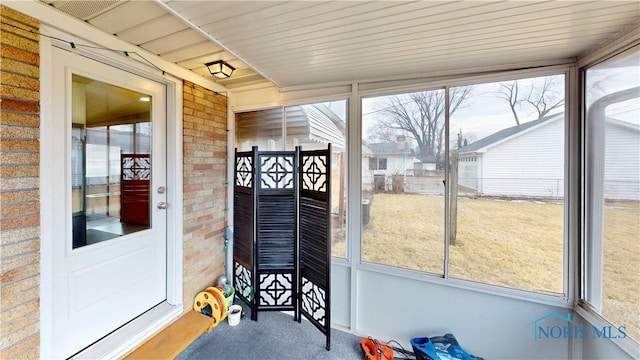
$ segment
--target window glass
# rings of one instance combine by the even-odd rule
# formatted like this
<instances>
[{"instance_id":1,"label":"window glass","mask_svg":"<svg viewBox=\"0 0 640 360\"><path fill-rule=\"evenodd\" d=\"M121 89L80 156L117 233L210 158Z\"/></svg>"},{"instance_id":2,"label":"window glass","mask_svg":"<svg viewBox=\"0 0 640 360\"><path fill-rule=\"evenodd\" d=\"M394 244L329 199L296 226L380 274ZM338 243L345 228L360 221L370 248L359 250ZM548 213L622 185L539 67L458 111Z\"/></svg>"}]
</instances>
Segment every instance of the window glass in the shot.
<instances>
[{"instance_id":1,"label":"window glass","mask_svg":"<svg viewBox=\"0 0 640 360\"><path fill-rule=\"evenodd\" d=\"M236 114L236 146L239 151L250 151L253 146L258 146L261 151L281 151L284 149L282 136L283 118L281 108L270 109L239 113Z\"/></svg>"},{"instance_id":2,"label":"window glass","mask_svg":"<svg viewBox=\"0 0 640 360\"><path fill-rule=\"evenodd\" d=\"M564 238L565 154L564 75L549 76L450 88L447 110L444 90L433 90L363 99L362 191L362 261L444 275L446 267L449 277L507 287L549 293L564 293ZM449 256L445 262L445 249L448 243ZM445 124L445 111L449 112L449 123ZM450 191L445 198L446 187Z\"/></svg>"},{"instance_id":3,"label":"window glass","mask_svg":"<svg viewBox=\"0 0 640 360\"><path fill-rule=\"evenodd\" d=\"M476 85L471 88L451 88L450 148L450 162L449 271L450 277L527 290L563 293L564 245L563 221L564 215L564 75L550 76Z\"/></svg>"},{"instance_id":4,"label":"window glass","mask_svg":"<svg viewBox=\"0 0 640 360\"><path fill-rule=\"evenodd\" d=\"M72 87L72 150L71 154L72 182L73 249L105 241L150 228L151 224L150 213L151 143L152 138L151 108L152 100L150 96L138 92L73 74Z\"/></svg>"},{"instance_id":5,"label":"window glass","mask_svg":"<svg viewBox=\"0 0 640 360\"><path fill-rule=\"evenodd\" d=\"M586 142L587 216L586 220L587 236L587 268L586 299L596 311L615 326L624 326L627 335L639 342L640 338L640 275L637 268L640 263L640 50L636 48L586 70L585 108Z\"/></svg>"},{"instance_id":6,"label":"window glass","mask_svg":"<svg viewBox=\"0 0 640 360\"><path fill-rule=\"evenodd\" d=\"M346 257L346 178L347 174L346 161L346 128L347 100L329 102L291 106L284 108L277 108L236 114L236 146L239 151L249 151L254 146L258 146L259 151L293 151L299 145L304 150L326 149L331 142L332 150L331 168L332 172L331 184L332 234L332 256Z\"/></svg>"},{"instance_id":7,"label":"window glass","mask_svg":"<svg viewBox=\"0 0 640 360\"><path fill-rule=\"evenodd\" d=\"M347 174L346 167L346 100L338 101L291 106L285 108L286 150L294 150L296 146L301 146L303 150L327 149L327 144L331 143L332 148L331 205L332 216L331 220L332 226L332 256L346 257L346 178Z\"/></svg>"},{"instance_id":8,"label":"window glass","mask_svg":"<svg viewBox=\"0 0 640 360\"><path fill-rule=\"evenodd\" d=\"M412 93L368 98L362 100L362 132L363 136L362 155L362 257L363 261L444 275L444 185L444 89Z\"/></svg>"}]
</instances>

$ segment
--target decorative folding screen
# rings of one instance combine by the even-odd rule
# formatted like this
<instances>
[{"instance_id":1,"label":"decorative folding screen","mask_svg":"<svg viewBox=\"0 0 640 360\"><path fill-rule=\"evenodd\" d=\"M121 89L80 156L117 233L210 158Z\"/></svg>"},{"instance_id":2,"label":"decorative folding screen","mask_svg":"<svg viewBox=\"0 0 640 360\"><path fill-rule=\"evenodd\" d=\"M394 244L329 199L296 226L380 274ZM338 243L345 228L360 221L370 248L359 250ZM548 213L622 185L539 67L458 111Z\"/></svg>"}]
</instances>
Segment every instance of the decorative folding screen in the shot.
<instances>
[{"instance_id":1,"label":"decorative folding screen","mask_svg":"<svg viewBox=\"0 0 640 360\"><path fill-rule=\"evenodd\" d=\"M297 297L296 274L297 253L296 248L296 218L297 206L296 202L297 188L296 175L297 161L295 152L257 152L256 178L257 183L254 189L257 193L256 214L256 263L257 287L255 291L255 301L258 310L295 310L297 315L296 301ZM257 320L257 312L252 312L252 318Z\"/></svg>"},{"instance_id":2,"label":"decorative folding screen","mask_svg":"<svg viewBox=\"0 0 640 360\"><path fill-rule=\"evenodd\" d=\"M326 349L330 350L330 290L331 230L330 221L331 211L330 207L331 153L331 144L327 150L309 151L299 151L300 171L299 216L299 265L300 312L312 323L326 335Z\"/></svg>"},{"instance_id":3,"label":"decorative folding screen","mask_svg":"<svg viewBox=\"0 0 640 360\"><path fill-rule=\"evenodd\" d=\"M255 148L254 151L240 153L236 151L235 162L234 207L234 225L233 260L233 278L236 295L247 304L253 304L253 289L255 288L253 272L255 267L254 258L254 221L255 217L254 202L254 170L253 166L255 158ZM252 306L252 314L256 309Z\"/></svg>"},{"instance_id":4,"label":"decorative folding screen","mask_svg":"<svg viewBox=\"0 0 640 360\"><path fill-rule=\"evenodd\" d=\"M330 150L303 152L299 148L294 152L259 152L255 146L250 152L236 152L234 198L234 233L233 278L236 295L251 307L251 319L257 320L258 311L293 310L295 319L301 321L301 314L307 318L327 336L327 351L330 345L329 287L330 255Z\"/></svg>"},{"instance_id":5,"label":"decorative folding screen","mask_svg":"<svg viewBox=\"0 0 640 360\"><path fill-rule=\"evenodd\" d=\"M150 225L150 220L149 198L150 190L150 177L151 173L150 164L150 154L121 154L121 177L120 181L121 193L120 199L121 203L120 218L122 222L145 225Z\"/></svg>"}]
</instances>

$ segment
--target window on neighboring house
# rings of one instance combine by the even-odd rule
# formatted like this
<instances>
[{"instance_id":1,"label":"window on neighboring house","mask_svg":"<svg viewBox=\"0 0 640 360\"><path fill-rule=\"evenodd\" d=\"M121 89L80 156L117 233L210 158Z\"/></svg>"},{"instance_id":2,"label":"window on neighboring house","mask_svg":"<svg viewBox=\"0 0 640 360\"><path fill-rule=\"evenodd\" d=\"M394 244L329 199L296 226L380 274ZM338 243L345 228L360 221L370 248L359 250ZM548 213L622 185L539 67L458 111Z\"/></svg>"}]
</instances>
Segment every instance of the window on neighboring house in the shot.
<instances>
[{"instance_id":1,"label":"window on neighboring house","mask_svg":"<svg viewBox=\"0 0 640 360\"><path fill-rule=\"evenodd\" d=\"M387 168L387 158L371 157L369 159L369 169L372 170L386 170Z\"/></svg>"},{"instance_id":2,"label":"window on neighboring house","mask_svg":"<svg viewBox=\"0 0 640 360\"><path fill-rule=\"evenodd\" d=\"M636 47L585 70L585 107L584 112L585 142L585 214L584 225L586 234L584 245L585 253L583 298L595 312L616 327L624 326L626 335L640 342L640 274L638 265L640 261L640 47Z\"/></svg>"},{"instance_id":3,"label":"window on neighboring house","mask_svg":"<svg viewBox=\"0 0 640 360\"><path fill-rule=\"evenodd\" d=\"M332 143L332 157L331 162L332 174L331 178L332 240L332 256L346 257L346 178L347 174L346 161L346 134L347 100L291 106L240 113L236 113L236 146L239 151L249 151L254 146L258 146L259 151L294 151L296 146L301 146L303 150L326 149L328 143Z\"/></svg>"},{"instance_id":4,"label":"window on neighboring house","mask_svg":"<svg viewBox=\"0 0 640 360\"><path fill-rule=\"evenodd\" d=\"M445 90L441 89L386 96L364 98L362 102L363 155L362 200L367 206L362 226L362 261L419 271L491 285L548 293L564 294L565 262L564 198L565 182L564 90L565 76L557 75L449 88L449 124L445 123ZM392 140L404 135L407 148L414 150L388 162L402 161L408 171L397 173L403 178L398 186L387 186L381 190L376 186L375 162L370 160L372 149L392 146Z\"/></svg>"},{"instance_id":5,"label":"window on neighboring house","mask_svg":"<svg viewBox=\"0 0 640 360\"><path fill-rule=\"evenodd\" d=\"M387 159L385 158L378 158L378 169L381 170L386 170L387 168Z\"/></svg>"}]
</instances>

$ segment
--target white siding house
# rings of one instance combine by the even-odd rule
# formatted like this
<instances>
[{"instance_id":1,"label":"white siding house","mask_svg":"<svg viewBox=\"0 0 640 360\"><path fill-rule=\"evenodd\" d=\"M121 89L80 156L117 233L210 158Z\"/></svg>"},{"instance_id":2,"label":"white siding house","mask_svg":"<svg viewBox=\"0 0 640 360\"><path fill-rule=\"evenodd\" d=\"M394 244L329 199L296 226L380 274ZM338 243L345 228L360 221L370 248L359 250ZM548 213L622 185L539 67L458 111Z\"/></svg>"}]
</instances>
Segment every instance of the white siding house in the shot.
<instances>
[{"instance_id":1,"label":"white siding house","mask_svg":"<svg viewBox=\"0 0 640 360\"><path fill-rule=\"evenodd\" d=\"M605 148L604 195L605 199L624 200L640 200L640 126L610 118L607 118L605 130Z\"/></svg>"},{"instance_id":2,"label":"white siding house","mask_svg":"<svg viewBox=\"0 0 640 360\"><path fill-rule=\"evenodd\" d=\"M415 153L408 144L403 141L398 142L374 143L366 145L371 150L371 154L367 159L363 158L363 162L368 162L368 171L365 175L363 167L363 182L372 181L378 190L391 190L392 176L406 176L409 169L414 169Z\"/></svg>"},{"instance_id":3,"label":"white siding house","mask_svg":"<svg viewBox=\"0 0 640 360\"><path fill-rule=\"evenodd\" d=\"M502 130L460 149L459 174L459 184L469 188L480 194L494 196L535 197L555 198L564 196L564 152L563 147L564 129L563 114L557 114L538 120L522 124Z\"/></svg>"},{"instance_id":4,"label":"white siding house","mask_svg":"<svg viewBox=\"0 0 640 360\"><path fill-rule=\"evenodd\" d=\"M564 196L564 114L557 114L502 130L461 148L459 152L459 184L478 194L493 196L559 198ZM640 159L638 159L638 148L640 144L640 126L607 117L605 131L605 182L604 189L605 199L640 200Z\"/></svg>"}]
</instances>

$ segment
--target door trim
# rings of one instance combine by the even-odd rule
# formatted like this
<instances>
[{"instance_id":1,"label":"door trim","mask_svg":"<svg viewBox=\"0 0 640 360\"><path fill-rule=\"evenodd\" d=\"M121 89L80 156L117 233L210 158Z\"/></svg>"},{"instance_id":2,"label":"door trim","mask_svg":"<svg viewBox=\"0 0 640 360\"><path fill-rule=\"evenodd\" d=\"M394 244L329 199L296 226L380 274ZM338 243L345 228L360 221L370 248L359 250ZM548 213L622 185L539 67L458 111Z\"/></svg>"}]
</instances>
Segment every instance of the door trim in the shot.
<instances>
[{"instance_id":1,"label":"door trim","mask_svg":"<svg viewBox=\"0 0 640 360\"><path fill-rule=\"evenodd\" d=\"M169 323L183 311L182 297L183 281L183 259L182 236L183 232L182 153L182 81L167 74L153 75L149 67L141 63L130 62L124 63L118 58L119 54L104 54L80 49L76 51L82 55L166 85L167 127L167 189L175 189L167 191L167 264L167 296L166 301L85 350L81 354L92 351L92 358L111 357L110 354L124 354L141 343L156 330ZM52 93L60 87L52 83L53 76L52 63L52 47L60 43L48 37L40 37L40 94L41 98L40 121L40 241L41 258L40 263L40 358L50 358L54 347L52 340L53 324L52 320L54 311L52 297L53 263L52 252L54 240L51 233L56 207L52 200L52 194L57 190L52 178L52 164L55 131L51 126L53 115ZM40 31L60 38L86 41L43 24ZM125 333L127 329L134 329L136 333ZM104 353L98 349L108 349L110 353Z\"/></svg>"}]
</instances>

